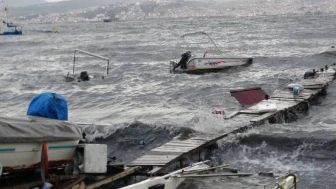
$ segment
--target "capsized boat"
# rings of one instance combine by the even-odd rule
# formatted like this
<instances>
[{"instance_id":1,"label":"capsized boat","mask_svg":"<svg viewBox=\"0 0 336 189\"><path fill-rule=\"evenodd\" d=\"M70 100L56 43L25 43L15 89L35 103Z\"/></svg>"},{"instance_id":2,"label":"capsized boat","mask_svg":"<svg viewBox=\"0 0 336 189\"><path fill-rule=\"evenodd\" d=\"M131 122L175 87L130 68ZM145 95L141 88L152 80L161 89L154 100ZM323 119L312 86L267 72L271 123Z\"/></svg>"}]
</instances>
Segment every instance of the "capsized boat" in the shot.
<instances>
[{"instance_id":1,"label":"capsized boat","mask_svg":"<svg viewBox=\"0 0 336 189\"><path fill-rule=\"evenodd\" d=\"M170 73L186 73L193 74L209 72L213 72L220 71L227 68L237 66L250 65L253 61L253 57L228 57L224 56L222 52L208 34L204 32L197 32L193 33L190 33L182 35L183 40L186 36L195 35L205 35L209 40L215 47L220 54L220 56L207 56L207 51L205 51L202 57L192 56L190 51L182 54L182 58L179 62L175 61L170 61Z\"/></svg>"},{"instance_id":2,"label":"capsized boat","mask_svg":"<svg viewBox=\"0 0 336 189\"><path fill-rule=\"evenodd\" d=\"M97 54L91 53L83 50L77 49L74 52L73 64L72 69L73 67L72 74L69 71L65 77L65 81L67 82L71 82L77 80L78 82L83 81L87 81L96 76L89 75L87 71L81 71L78 77L76 71L75 73L76 63L76 53L78 52L94 57L107 61L106 72L100 76L103 80L109 73L109 58L101 56Z\"/></svg>"}]
</instances>

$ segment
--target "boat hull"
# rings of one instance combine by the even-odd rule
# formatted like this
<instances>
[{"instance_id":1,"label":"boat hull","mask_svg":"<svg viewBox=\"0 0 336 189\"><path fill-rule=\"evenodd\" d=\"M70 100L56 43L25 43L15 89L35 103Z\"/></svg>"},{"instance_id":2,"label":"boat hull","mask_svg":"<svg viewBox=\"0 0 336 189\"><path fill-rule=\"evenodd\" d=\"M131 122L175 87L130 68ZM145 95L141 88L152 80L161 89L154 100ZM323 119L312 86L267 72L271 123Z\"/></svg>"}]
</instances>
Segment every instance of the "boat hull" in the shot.
<instances>
[{"instance_id":1,"label":"boat hull","mask_svg":"<svg viewBox=\"0 0 336 189\"><path fill-rule=\"evenodd\" d=\"M0 144L0 162L3 167L3 172L7 172L18 171L22 170L39 168L41 160L42 143L9 143L7 144ZM52 142L47 143L48 147L48 159L50 168L55 167L61 166L63 165L73 158L76 148L78 144L79 140L70 140L72 141Z\"/></svg>"},{"instance_id":2,"label":"boat hull","mask_svg":"<svg viewBox=\"0 0 336 189\"><path fill-rule=\"evenodd\" d=\"M0 34L2 35L22 35L22 31L7 31L2 33Z\"/></svg>"},{"instance_id":3,"label":"boat hull","mask_svg":"<svg viewBox=\"0 0 336 189\"><path fill-rule=\"evenodd\" d=\"M104 19L103 18L103 22L112 22L112 20L108 18Z\"/></svg>"},{"instance_id":4,"label":"boat hull","mask_svg":"<svg viewBox=\"0 0 336 189\"><path fill-rule=\"evenodd\" d=\"M253 58L230 58L214 57L210 57L208 58L193 58L188 61L186 70L183 70L179 68L174 71L171 68L171 72L178 73L201 74L199 73L214 72L221 71L230 67L242 66L246 66L252 64L253 60Z\"/></svg>"}]
</instances>

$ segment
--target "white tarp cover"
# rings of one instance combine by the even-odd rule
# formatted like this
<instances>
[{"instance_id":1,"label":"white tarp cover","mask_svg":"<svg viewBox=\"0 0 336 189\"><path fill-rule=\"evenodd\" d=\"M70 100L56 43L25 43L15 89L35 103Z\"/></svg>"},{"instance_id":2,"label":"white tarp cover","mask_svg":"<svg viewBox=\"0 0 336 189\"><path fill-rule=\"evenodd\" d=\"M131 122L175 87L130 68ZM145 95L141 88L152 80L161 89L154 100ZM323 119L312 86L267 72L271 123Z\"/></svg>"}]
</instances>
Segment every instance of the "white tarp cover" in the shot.
<instances>
[{"instance_id":1,"label":"white tarp cover","mask_svg":"<svg viewBox=\"0 0 336 189\"><path fill-rule=\"evenodd\" d=\"M24 143L47 142L52 142L72 140L79 140L83 137L79 127L71 123L54 119L50 119L41 117L31 116L24 116L19 118L0 117L0 143Z\"/></svg>"}]
</instances>

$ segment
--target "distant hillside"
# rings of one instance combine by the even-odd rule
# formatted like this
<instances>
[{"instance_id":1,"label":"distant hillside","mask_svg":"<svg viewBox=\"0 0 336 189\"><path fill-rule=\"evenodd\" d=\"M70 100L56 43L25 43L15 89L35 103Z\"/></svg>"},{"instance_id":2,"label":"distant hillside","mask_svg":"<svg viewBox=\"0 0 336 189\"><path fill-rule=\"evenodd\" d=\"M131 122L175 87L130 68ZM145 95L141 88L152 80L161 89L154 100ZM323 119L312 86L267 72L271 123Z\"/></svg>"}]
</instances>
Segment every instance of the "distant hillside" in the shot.
<instances>
[{"instance_id":1,"label":"distant hillside","mask_svg":"<svg viewBox=\"0 0 336 189\"><path fill-rule=\"evenodd\" d=\"M44 0L8 0L8 6L11 7L22 7L32 5L46 3Z\"/></svg>"},{"instance_id":2,"label":"distant hillside","mask_svg":"<svg viewBox=\"0 0 336 189\"><path fill-rule=\"evenodd\" d=\"M105 11L109 16L114 16L120 20L132 20L181 18L231 16L247 16L270 15L311 15L332 14L336 13L336 7L335 0L286 0L285 2L276 0L154 0L127 0L127 2L123 0L72 0L70 1L64 1L56 3L46 3L25 7L19 7L11 9L10 13L10 17L15 17L19 19L36 23L65 22L101 21Z\"/></svg>"},{"instance_id":3,"label":"distant hillside","mask_svg":"<svg viewBox=\"0 0 336 189\"><path fill-rule=\"evenodd\" d=\"M88 8L91 7L107 5L115 3L120 3L125 1L121 0L77 0L65 1L53 3L47 3L43 0L33 0L39 5L37 5L22 7L13 8L12 12L12 16L18 16L34 14L38 14L59 13L63 13L78 9ZM127 3L136 2L136 0L127 0ZM18 2L21 1L27 1L25 0L13 0ZM37 2L43 2L39 4Z\"/></svg>"}]
</instances>

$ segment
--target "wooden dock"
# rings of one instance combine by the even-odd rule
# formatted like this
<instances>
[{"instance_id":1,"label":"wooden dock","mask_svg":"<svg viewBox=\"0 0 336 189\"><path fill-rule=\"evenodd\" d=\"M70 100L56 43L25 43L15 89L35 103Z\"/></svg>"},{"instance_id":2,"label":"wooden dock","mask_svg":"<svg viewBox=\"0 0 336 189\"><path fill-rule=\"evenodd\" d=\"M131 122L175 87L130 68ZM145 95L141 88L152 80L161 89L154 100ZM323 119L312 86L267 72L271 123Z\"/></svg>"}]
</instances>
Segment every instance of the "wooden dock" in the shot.
<instances>
[{"instance_id":1,"label":"wooden dock","mask_svg":"<svg viewBox=\"0 0 336 189\"><path fill-rule=\"evenodd\" d=\"M293 95L291 90L287 89L276 91L272 94L268 100L263 100L257 104L248 108L235 112L225 119L240 120L245 120L244 125L229 128L229 130L224 133L208 134L199 134L188 139L184 140L173 140L166 143L151 150L142 156L129 163L127 166L131 167L136 166L149 167L153 167L153 170L148 173L154 174L158 173L169 166L182 160L192 154L200 153L202 149L215 143L219 140L229 135L244 131L254 126L263 124L265 121L269 121L272 117L273 120L280 121L279 119L286 121L286 115L290 112L298 112L304 110L308 110L310 104L312 103L320 97L326 95L328 84L334 80L334 76L323 75L313 79L306 79L296 83L303 85L305 89L297 95ZM277 107L277 111L265 113L259 112L258 105L266 102L269 103L274 103Z\"/></svg>"}]
</instances>

